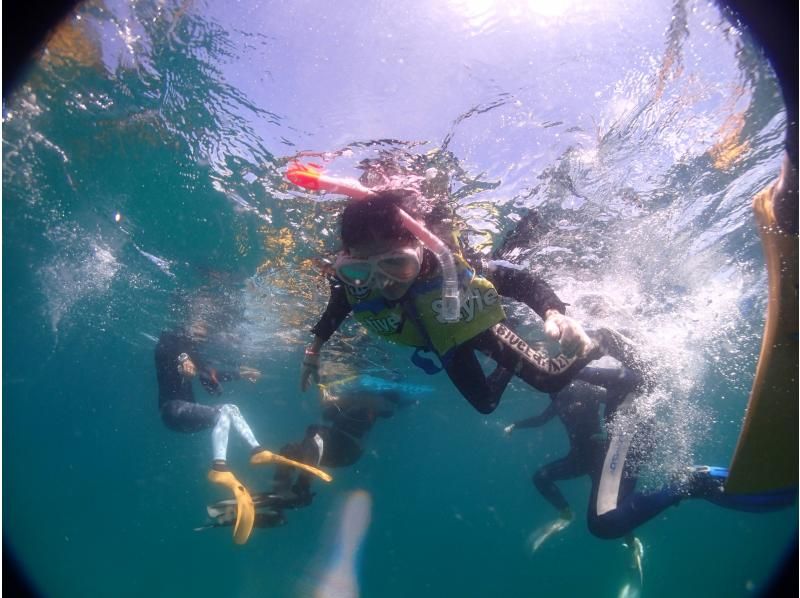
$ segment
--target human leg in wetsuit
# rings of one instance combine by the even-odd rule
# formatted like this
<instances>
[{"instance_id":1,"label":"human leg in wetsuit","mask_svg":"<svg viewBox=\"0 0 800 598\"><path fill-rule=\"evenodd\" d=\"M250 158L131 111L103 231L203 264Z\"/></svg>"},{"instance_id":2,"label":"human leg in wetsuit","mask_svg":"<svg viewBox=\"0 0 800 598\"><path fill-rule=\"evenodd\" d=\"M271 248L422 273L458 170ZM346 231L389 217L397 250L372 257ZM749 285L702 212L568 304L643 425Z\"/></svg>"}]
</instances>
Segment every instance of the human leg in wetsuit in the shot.
<instances>
[{"instance_id":1,"label":"human leg in wetsuit","mask_svg":"<svg viewBox=\"0 0 800 598\"><path fill-rule=\"evenodd\" d=\"M358 440L334 426L319 425L315 424L307 427L304 438L298 443L290 443L281 448L280 455L316 467L344 467L352 465L358 461L364 452ZM285 508L293 508L309 505L314 497L310 490L311 479L309 475L301 472L297 474L296 480L292 483L296 470L290 467L279 465L276 470L274 478L275 505Z\"/></svg>"},{"instance_id":2,"label":"human leg in wetsuit","mask_svg":"<svg viewBox=\"0 0 800 598\"><path fill-rule=\"evenodd\" d=\"M540 467L532 477L533 483L539 492L554 508L564 515L571 513L570 505L564 497L555 482L577 478L590 473L590 464L582 451L572 449L567 456Z\"/></svg>"},{"instance_id":3,"label":"human leg in wetsuit","mask_svg":"<svg viewBox=\"0 0 800 598\"><path fill-rule=\"evenodd\" d=\"M488 414L494 411L510 379L516 375L536 389L548 393L556 393L567 385L588 363L608 354L635 371L644 371L644 367L627 339L608 329L601 329L589 333L596 346L584 357L560 355L551 356L541 347L530 345L503 323L499 323L452 350L445 364L445 370L454 384L466 399L481 413ZM475 351L483 352L498 364L493 373L486 377Z\"/></svg>"},{"instance_id":4,"label":"human leg in wetsuit","mask_svg":"<svg viewBox=\"0 0 800 598\"><path fill-rule=\"evenodd\" d=\"M164 423L172 430L184 433L192 433L212 428L212 437L214 468L220 470L226 464L227 446L231 425L254 452L258 452L261 448L252 430L235 404L225 404L213 407L193 402L181 400L170 400L163 403L160 411Z\"/></svg>"}]
</instances>

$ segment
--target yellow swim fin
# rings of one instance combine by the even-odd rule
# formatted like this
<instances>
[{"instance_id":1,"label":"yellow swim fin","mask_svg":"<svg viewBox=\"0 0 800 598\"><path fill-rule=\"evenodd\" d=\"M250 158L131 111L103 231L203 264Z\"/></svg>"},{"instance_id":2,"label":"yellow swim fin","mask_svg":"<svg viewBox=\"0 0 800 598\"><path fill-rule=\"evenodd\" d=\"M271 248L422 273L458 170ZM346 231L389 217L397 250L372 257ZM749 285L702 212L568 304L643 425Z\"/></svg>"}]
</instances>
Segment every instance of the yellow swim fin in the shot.
<instances>
[{"instance_id":1,"label":"yellow swim fin","mask_svg":"<svg viewBox=\"0 0 800 598\"><path fill-rule=\"evenodd\" d=\"M251 496L245 487L236 478L230 471L220 471L212 469L208 474L208 479L212 482L225 486L231 490L236 500L237 506L237 510L236 519L233 530L233 536L235 544L245 544L248 540L253 528L255 517L255 511L253 501Z\"/></svg>"},{"instance_id":2,"label":"yellow swim fin","mask_svg":"<svg viewBox=\"0 0 800 598\"><path fill-rule=\"evenodd\" d=\"M798 483L798 313L798 235L787 214L793 213L779 209L785 202L797 215L797 171L785 154L780 179L755 197L753 207L762 242L768 274L768 307L760 354L745 416L725 487L727 494L755 494L797 487Z\"/></svg>"},{"instance_id":3,"label":"yellow swim fin","mask_svg":"<svg viewBox=\"0 0 800 598\"><path fill-rule=\"evenodd\" d=\"M305 471L327 482L331 482L333 478L327 473L317 468L282 456L274 453L268 450L264 449L252 455L250 461L252 465L273 464L288 465Z\"/></svg>"}]
</instances>

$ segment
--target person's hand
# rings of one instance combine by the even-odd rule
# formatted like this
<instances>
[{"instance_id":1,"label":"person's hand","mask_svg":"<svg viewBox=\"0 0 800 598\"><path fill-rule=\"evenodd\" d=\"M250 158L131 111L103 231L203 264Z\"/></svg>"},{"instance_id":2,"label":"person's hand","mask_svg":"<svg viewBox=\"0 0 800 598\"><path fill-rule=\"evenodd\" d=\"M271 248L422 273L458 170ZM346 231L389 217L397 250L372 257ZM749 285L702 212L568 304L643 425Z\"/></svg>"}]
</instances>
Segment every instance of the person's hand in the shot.
<instances>
[{"instance_id":1,"label":"person's hand","mask_svg":"<svg viewBox=\"0 0 800 598\"><path fill-rule=\"evenodd\" d=\"M505 427L503 431L506 436L511 436L512 433L515 428L515 424L511 424Z\"/></svg>"},{"instance_id":2,"label":"person's hand","mask_svg":"<svg viewBox=\"0 0 800 598\"><path fill-rule=\"evenodd\" d=\"M260 371L254 368L246 366L239 366L239 377L245 379L252 383L256 382L260 379L262 375Z\"/></svg>"},{"instance_id":3,"label":"person's hand","mask_svg":"<svg viewBox=\"0 0 800 598\"><path fill-rule=\"evenodd\" d=\"M569 355L573 355L577 354L578 357L584 357L593 349L593 342L586 333L581 324L576 320L562 314L556 310L549 310L546 314L544 325L545 332L549 338L559 341L564 352Z\"/></svg>"},{"instance_id":4,"label":"person's hand","mask_svg":"<svg viewBox=\"0 0 800 598\"><path fill-rule=\"evenodd\" d=\"M319 384L319 368L320 358L319 353L306 349L301 369L301 389L304 393L308 389L312 382L315 384Z\"/></svg>"},{"instance_id":5,"label":"person's hand","mask_svg":"<svg viewBox=\"0 0 800 598\"><path fill-rule=\"evenodd\" d=\"M190 379L194 377L197 373L197 369L196 366L187 353L181 353L177 359L178 363L177 368L178 372L183 376Z\"/></svg>"}]
</instances>

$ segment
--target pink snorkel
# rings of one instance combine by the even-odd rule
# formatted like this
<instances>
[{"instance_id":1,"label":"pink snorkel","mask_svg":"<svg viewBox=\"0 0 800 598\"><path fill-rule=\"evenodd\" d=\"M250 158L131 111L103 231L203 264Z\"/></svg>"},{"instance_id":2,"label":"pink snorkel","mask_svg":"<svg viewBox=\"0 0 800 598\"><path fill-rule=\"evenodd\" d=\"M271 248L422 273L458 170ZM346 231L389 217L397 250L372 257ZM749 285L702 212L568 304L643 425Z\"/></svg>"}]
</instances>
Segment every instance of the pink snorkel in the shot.
<instances>
[{"instance_id":1,"label":"pink snorkel","mask_svg":"<svg viewBox=\"0 0 800 598\"><path fill-rule=\"evenodd\" d=\"M457 322L460 316L461 296L455 263L452 253L445 243L402 209L397 209L406 228L428 249L435 255L442 269L443 281L441 315L446 322ZM322 174L321 167L294 162L289 165L286 174L287 179L293 183L306 189L343 194L358 200L367 198L376 194L355 179L332 177Z\"/></svg>"}]
</instances>

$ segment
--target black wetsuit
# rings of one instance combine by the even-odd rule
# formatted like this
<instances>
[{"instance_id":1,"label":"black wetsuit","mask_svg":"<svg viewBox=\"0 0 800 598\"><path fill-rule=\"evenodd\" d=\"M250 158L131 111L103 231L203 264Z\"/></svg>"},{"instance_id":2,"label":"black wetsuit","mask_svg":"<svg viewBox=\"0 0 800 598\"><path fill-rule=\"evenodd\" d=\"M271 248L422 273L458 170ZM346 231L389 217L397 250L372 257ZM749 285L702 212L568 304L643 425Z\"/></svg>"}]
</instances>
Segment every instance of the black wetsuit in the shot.
<instances>
[{"instance_id":1,"label":"black wetsuit","mask_svg":"<svg viewBox=\"0 0 800 598\"><path fill-rule=\"evenodd\" d=\"M178 357L185 352L195 364L201 384L210 394L219 395L222 391L220 382L239 378L238 372L223 372L209 366L205 361L199 349L198 343L181 331L164 331L160 336L155 351L155 363L159 392L158 401L160 414L165 425L174 431L190 433L211 428L215 425L218 415L218 407L198 404L194 396L191 379L183 376L177 369L179 363Z\"/></svg>"},{"instance_id":2,"label":"black wetsuit","mask_svg":"<svg viewBox=\"0 0 800 598\"><path fill-rule=\"evenodd\" d=\"M533 475L533 482L544 497L557 509L564 510L569 506L554 482L589 475L592 483L587 515L588 528L593 535L606 539L620 538L629 534L638 527L689 496L706 498L724 507L738 510L758 512L775 510L793 504L794 498L782 493L756 495L740 498L726 498L717 482L701 477L695 483L682 486L676 482L664 485L661 489L645 493L635 491L638 475L636 460L627 459L624 464L615 508L600 515L597 510L597 500L609 441L603 433L602 420L607 425L618 407L628 393L641 387L642 378L626 368L614 369L588 367L579 373L575 382L552 396L552 404L539 415L514 424L519 428L540 426L557 414L565 427L570 439L570 452L566 457L542 467ZM638 446L638 457L643 459L644 453L637 440L649 433L649 426L643 426L633 437L630 451ZM601 420L600 411L602 402L607 405Z\"/></svg>"},{"instance_id":3,"label":"black wetsuit","mask_svg":"<svg viewBox=\"0 0 800 598\"><path fill-rule=\"evenodd\" d=\"M573 361L562 355L551 357L540 349L529 345L503 323L498 323L452 350L443 364L446 372L458 390L479 412L487 414L495 410L505 387L515 374L538 390L551 393L563 388L586 364L607 352L618 358L625 359L620 355L615 355L604 338L598 338L599 346L591 355ZM511 298L526 304L543 319L547 311L554 309L563 314L566 306L546 282L523 268L501 261L488 262L484 275L495 287L499 295ZM313 334L325 341L336 331L352 309L342 282L335 278L331 279L331 295L325 311L319 321L312 329ZM498 364L494 372L486 377L475 352L484 353ZM426 251L426 260L435 259Z\"/></svg>"},{"instance_id":4,"label":"black wetsuit","mask_svg":"<svg viewBox=\"0 0 800 598\"><path fill-rule=\"evenodd\" d=\"M593 488L597 485L608 445L602 423L601 406L606 403L605 417L608 422L624 397L641 383L641 377L624 367L611 369L607 368L587 367L578 374L575 380L564 389L551 395L551 403L541 414L515 423L514 428L539 427L557 416L565 427L570 442L570 451L566 456L539 468L533 476L533 483L544 498L560 511L566 510L570 506L554 482L590 475L593 480Z\"/></svg>"},{"instance_id":5,"label":"black wetsuit","mask_svg":"<svg viewBox=\"0 0 800 598\"><path fill-rule=\"evenodd\" d=\"M415 402L403 397L396 391L348 391L324 406L321 419L330 425L314 424L307 427L304 438L299 443L290 443L281 448L280 455L314 466L333 467L346 467L355 464L363 454L361 442L378 418L391 418L398 407L405 407ZM306 474L300 473L291 489L298 499L293 503L285 506L301 506L310 503L312 496L310 492L310 477ZM297 472L294 468L282 466L276 470L275 479L276 487L289 488L293 474Z\"/></svg>"}]
</instances>

